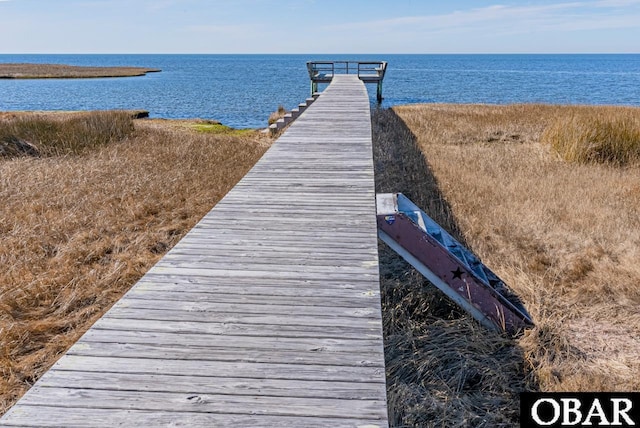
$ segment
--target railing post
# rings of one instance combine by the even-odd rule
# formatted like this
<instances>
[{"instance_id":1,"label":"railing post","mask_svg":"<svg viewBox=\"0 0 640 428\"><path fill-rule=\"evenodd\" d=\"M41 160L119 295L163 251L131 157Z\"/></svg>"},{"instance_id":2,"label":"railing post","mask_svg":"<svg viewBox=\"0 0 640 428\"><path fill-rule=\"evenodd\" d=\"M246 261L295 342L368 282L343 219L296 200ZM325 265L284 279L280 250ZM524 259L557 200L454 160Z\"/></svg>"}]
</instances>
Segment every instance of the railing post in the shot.
<instances>
[{"instance_id":1,"label":"railing post","mask_svg":"<svg viewBox=\"0 0 640 428\"><path fill-rule=\"evenodd\" d=\"M311 95L317 93L318 89L318 83L323 83L330 82L332 78L337 72L341 74L345 73L348 74L357 73L358 78L367 83L377 83L377 89L376 98L378 103L381 103L383 99L382 94L382 87L387 65L385 61L376 62L360 61L337 60L335 61L308 61L307 66L311 81Z\"/></svg>"}]
</instances>

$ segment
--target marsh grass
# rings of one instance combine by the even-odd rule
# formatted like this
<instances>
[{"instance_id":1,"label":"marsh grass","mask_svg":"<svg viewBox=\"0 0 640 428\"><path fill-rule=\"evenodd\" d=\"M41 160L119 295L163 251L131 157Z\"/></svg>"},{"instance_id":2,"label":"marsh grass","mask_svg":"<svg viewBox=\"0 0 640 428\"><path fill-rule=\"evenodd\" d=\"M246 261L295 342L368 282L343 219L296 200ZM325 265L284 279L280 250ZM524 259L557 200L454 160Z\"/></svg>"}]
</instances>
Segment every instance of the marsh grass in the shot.
<instances>
[{"instance_id":1,"label":"marsh grass","mask_svg":"<svg viewBox=\"0 0 640 428\"><path fill-rule=\"evenodd\" d=\"M223 197L260 157L268 145L258 133L242 137L225 134L198 133L183 127L173 127L170 122L162 123L144 120L132 122L119 114L93 113L50 118L38 117L35 124L0 122L0 133L11 134L17 129L27 132L33 141L47 156L22 156L0 159L0 299L0 412L4 411L51 366L53 362L207 212ZM78 140L71 148L60 149L60 143L68 144L59 134Z\"/></svg>"},{"instance_id":2,"label":"marsh grass","mask_svg":"<svg viewBox=\"0 0 640 428\"><path fill-rule=\"evenodd\" d=\"M124 111L100 111L100 112L69 114L55 116L37 115L21 115L8 119L0 119L0 157L13 157L22 154L27 155L48 157L53 156L76 155L91 151L107 144L123 140L131 135L134 129L132 113ZM32 147L31 151L18 149L20 144Z\"/></svg>"},{"instance_id":3,"label":"marsh grass","mask_svg":"<svg viewBox=\"0 0 640 428\"><path fill-rule=\"evenodd\" d=\"M518 421L518 393L525 390L564 391L630 391L640 389L640 312L640 266L640 166L630 161L624 168L611 163L580 163L563 161L548 144L541 143L542 135L563 117L605 115L611 119L612 110L605 107L572 107L537 105L490 106L471 105L426 105L398 107L374 113L374 137L377 191L405 193L476 254L510 286L533 316L536 326L515 340L484 330L382 245L381 268L390 413L393 426L515 426Z\"/></svg>"},{"instance_id":4,"label":"marsh grass","mask_svg":"<svg viewBox=\"0 0 640 428\"><path fill-rule=\"evenodd\" d=\"M535 389L535 383L525 371L524 356L521 349L510 340L495 332L484 329L385 245L380 243L379 249L389 414L391 427L465 426L510 427L517 423L518 412L517 399L519 391ZM377 110L373 116L374 155L377 193L401 192L414 201L461 242L465 239L450 204L440 189L438 181L426 162L415 136L398 115L392 110Z\"/></svg>"},{"instance_id":5,"label":"marsh grass","mask_svg":"<svg viewBox=\"0 0 640 428\"><path fill-rule=\"evenodd\" d=\"M542 143L550 144L557 153L564 159L571 162L590 163L607 163L617 165L626 165L632 163L640 163L640 113L638 109L618 107L603 107L596 109L582 108L576 107L558 118L545 129L541 139Z\"/></svg>"},{"instance_id":6,"label":"marsh grass","mask_svg":"<svg viewBox=\"0 0 640 428\"><path fill-rule=\"evenodd\" d=\"M562 118L599 114L598 107L429 105L400 107L373 113L376 191L405 193L459 240L479 255L522 299L537 325L516 340L483 329L381 243L380 247L381 279L390 422L394 426L468 426L489 427L518 425L518 392L539 389L547 391L640 390L640 313L640 266L640 166L630 159L622 169L616 162L577 163L560 160L549 144L541 144L542 138ZM0 120L0 141L27 141L38 154L20 152L0 159L0 265L7 268L0 272L0 405L4 411L116 300L243 176L270 144L260 133L235 135L224 132L199 132L192 122L108 120L107 116L91 121L73 115L50 118L51 123L15 127L16 115ZM73 127L79 134L91 134L85 127L104 129L96 144L83 137L70 148L58 148L70 144L58 135Z\"/></svg>"},{"instance_id":7,"label":"marsh grass","mask_svg":"<svg viewBox=\"0 0 640 428\"><path fill-rule=\"evenodd\" d=\"M268 119L268 125L271 125L277 122L280 118L284 117L287 112L284 106L280 105L275 112L271 113Z\"/></svg>"},{"instance_id":8,"label":"marsh grass","mask_svg":"<svg viewBox=\"0 0 640 428\"><path fill-rule=\"evenodd\" d=\"M89 78L112 77L126 77L141 76L151 72L159 72L159 69L155 69L140 67L104 67L78 66L59 64L14 63L0 63L0 79L31 79L54 78Z\"/></svg>"}]
</instances>

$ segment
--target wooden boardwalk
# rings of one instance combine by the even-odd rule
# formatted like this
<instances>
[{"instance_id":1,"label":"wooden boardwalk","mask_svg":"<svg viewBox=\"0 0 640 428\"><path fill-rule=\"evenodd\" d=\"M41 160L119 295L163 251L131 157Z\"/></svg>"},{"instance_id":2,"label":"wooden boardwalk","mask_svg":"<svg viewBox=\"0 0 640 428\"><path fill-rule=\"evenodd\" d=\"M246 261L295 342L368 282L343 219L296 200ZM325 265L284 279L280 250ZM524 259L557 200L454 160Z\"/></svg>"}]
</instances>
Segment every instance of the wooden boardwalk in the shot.
<instances>
[{"instance_id":1,"label":"wooden boardwalk","mask_svg":"<svg viewBox=\"0 0 640 428\"><path fill-rule=\"evenodd\" d=\"M324 93L302 114L236 187L68 351L0 421L3 426L150 426L353 427L387 426L386 392L379 287L375 202L369 101L364 84L352 75L338 75Z\"/></svg>"}]
</instances>

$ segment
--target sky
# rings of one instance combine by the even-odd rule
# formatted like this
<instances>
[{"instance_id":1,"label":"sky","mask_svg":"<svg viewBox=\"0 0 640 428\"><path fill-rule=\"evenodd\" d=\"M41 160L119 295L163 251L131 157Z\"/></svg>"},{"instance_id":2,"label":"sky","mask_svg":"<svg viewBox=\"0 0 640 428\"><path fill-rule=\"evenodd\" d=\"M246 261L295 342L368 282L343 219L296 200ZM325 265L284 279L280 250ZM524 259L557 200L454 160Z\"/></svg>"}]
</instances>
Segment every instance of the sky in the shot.
<instances>
[{"instance_id":1,"label":"sky","mask_svg":"<svg viewBox=\"0 0 640 428\"><path fill-rule=\"evenodd\" d=\"M640 0L515 1L511 0L162 0L0 0L0 53L302 53L307 54L392 53L640 53Z\"/></svg>"}]
</instances>

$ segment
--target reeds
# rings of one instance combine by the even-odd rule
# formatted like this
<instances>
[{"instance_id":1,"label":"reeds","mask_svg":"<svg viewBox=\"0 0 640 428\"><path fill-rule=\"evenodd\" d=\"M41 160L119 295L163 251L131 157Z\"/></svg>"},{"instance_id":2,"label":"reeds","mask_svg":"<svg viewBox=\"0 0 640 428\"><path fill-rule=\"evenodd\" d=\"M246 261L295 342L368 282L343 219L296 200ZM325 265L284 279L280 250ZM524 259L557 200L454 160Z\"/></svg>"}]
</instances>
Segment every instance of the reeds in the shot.
<instances>
[{"instance_id":1,"label":"reeds","mask_svg":"<svg viewBox=\"0 0 640 428\"><path fill-rule=\"evenodd\" d=\"M373 114L377 191L405 193L476 254L514 290L532 315L537 326L513 341L483 329L388 250L381 250L381 268L390 413L394 426L518 426L519 392L527 390L562 391L640 390L640 315L636 309L640 304L640 216L640 166L629 157L625 168L613 167L611 162L579 163L562 161L548 144L541 144L541 137L564 118L575 116L588 125L593 116L604 115L610 124L638 114L639 109L621 109L621 119L613 108L533 105L492 106L468 105L426 105L398 107Z\"/></svg>"},{"instance_id":2,"label":"reeds","mask_svg":"<svg viewBox=\"0 0 640 428\"><path fill-rule=\"evenodd\" d=\"M113 142L121 141L130 136L134 129L132 113L124 111L102 111L98 112L61 115L55 119L41 115L23 115L0 122L0 157L13 157L21 155L50 157L51 156L76 155L91 151Z\"/></svg>"},{"instance_id":3,"label":"reeds","mask_svg":"<svg viewBox=\"0 0 640 428\"><path fill-rule=\"evenodd\" d=\"M265 151L268 142L258 133L242 136L202 133L156 121L134 121L119 113L92 113L0 121L0 134L28 138L42 153L40 157L25 155L0 159L0 319L0 414L4 411L53 364L56 359L207 212L246 172Z\"/></svg>"},{"instance_id":4,"label":"reeds","mask_svg":"<svg viewBox=\"0 0 640 428\"><path fill-rule=\"evenodd\" d=\"M524 373L523 356L521 350L505 337L483 328L386 246L380 243L379 251L390 426L404 427L455 426L512 426L517 423L518 412L517 401L518 393L526 389L530 379ZM422 150L413 132L393 110L377 110L373 116L374 155L377 193L402 192L423 208L438 222L463 243L464 238L453 212L423 155Z\"/></svg>"},{"instance_id":5,"label":"reeds","mask_svg":"<svg viewBox=\"0 0 640 428\"><path fill-rule=\"evenodd\" d=\"M284 117L287 112L284 106L280 105L279 105L276 111L270 114L269 118L268 119L268 125L271 125L277 122L280 118Z\"/></svg>"},{"instance_id":6,"label":"reeds","mask_svg":"<svg viewBox=\"0 0 640 428\"><path fill-rule=\"evenodd\" d=\"M548 127L542 135L542 142L551 145L563 159L571 162L590 163L604 163L616 165L623 165L640 162L640 113L637 109L614 107L596 109L576 108L566 114L559 117L552 123Z\"/></svg>"},{"instance_id":7,"label":"reeds","mask_svg":"<svg viewBox=\"0 0 640 428\"><path fill-rule=\"evenodd\" d=\"M640 267L640 166L628 156L625 168L613 168L592 157L587 164L561 161L541 140L562 118L575 117L590 126L586 117L606 115L608 123L617 123L611 109L602 107L427 105L376 111L373 121L377 192L404 192L451 233L480 256L521 297L537 325L515 341L482 328L382 244L380 250L386 360L391 424L395 426L515 426L518 421L518 393L525 390L640 390L640 314ZM6 130L4 121L0 123L0 135L21 138L43 152L39 158L24 152L0 160L0 263L5 269L0 274L0 395L4 410L98 317L235 184L265 150L267 143L256 133L243 136L196 132L190 127L168 127L159 121L137 122L133 131L113 132L90 150L44 149L43 140ZM637 118L636 108L628 113Z\"/></svg>"}]
</instances>

